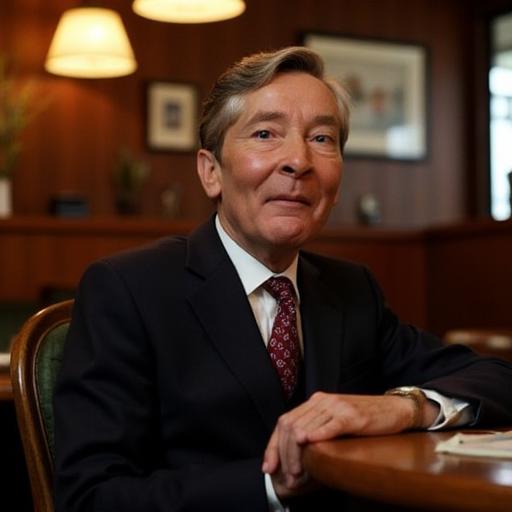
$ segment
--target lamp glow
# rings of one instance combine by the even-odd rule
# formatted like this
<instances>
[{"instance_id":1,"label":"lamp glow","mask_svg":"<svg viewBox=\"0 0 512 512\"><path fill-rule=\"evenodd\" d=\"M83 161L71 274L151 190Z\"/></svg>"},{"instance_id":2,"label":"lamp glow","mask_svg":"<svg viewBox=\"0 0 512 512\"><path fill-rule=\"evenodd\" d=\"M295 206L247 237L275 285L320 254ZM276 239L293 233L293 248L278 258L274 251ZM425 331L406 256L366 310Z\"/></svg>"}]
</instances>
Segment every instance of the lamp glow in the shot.
<instances>
[{"instance_id":1,"label":"lamp glow","mask_svg":"<svg viewBox=\"0 0 512 512\"><path fill-rule=\"evenodd\" d=\"M133 52L121 18L118 13L110 9L94 7L80 7L68 10L62 15L51 43L45 63L45 68L48 72L59 75L83 78L106 78L122 76L133 73L137 67Z\"/></svg>"},{"instance_id":2,"label":"lamp glow","mask_svg":"<svg viewBox=\"0 0 512 512\"><path fill-rule=\"evenodd\" d=\"M242 14L245 10L246 6L244 0L135 0L133 3L133 10L141 16L158 21L180 23L202 23L219 21L233 18Z\"/></svg>"}]
</instances>

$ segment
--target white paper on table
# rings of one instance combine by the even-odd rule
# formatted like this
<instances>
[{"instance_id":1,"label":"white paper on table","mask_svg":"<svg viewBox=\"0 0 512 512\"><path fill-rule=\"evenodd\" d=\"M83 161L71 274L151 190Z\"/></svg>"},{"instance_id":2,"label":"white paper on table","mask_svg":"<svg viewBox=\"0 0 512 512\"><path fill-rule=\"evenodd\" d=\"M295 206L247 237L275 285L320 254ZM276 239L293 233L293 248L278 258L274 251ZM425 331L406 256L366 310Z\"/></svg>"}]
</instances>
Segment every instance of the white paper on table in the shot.
<instances>
[{"instance_id":1,"label":"white paper on table","mask_svg":"<svg viewBox=\"0 0 512 512\"><path fill-rule=\"evenodd\" d=\"M436 453L446 453L462 455L481 456L507 458L512 458L512 430L505 432L496 432L488 434L470 434L458 433L447 440L438 443L435 449Z\"/></svg>"}]
</instances>

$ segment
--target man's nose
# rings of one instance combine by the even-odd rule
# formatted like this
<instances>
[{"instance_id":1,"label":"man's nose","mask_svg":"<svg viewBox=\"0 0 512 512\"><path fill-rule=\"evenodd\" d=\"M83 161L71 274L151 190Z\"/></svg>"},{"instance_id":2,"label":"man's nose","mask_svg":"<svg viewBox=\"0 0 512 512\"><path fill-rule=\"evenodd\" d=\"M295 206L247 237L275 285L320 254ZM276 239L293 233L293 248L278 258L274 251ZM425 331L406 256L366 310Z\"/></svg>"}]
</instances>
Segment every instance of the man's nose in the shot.
<instances>
[{"instance_id":1,"label":"man's nose","mask_svg":"<svg viewBox=\"0 0 512 512\"><path fill-rule=\"evenodd\" d=\"M281 170L285 173L290 174L295 176L299 176L309 171L312 167L310 149L306 141L303 137L297 136L289 138L286 142L283 149L284 149L283 160L281 166Z\"/></svg>"}]
</instances>

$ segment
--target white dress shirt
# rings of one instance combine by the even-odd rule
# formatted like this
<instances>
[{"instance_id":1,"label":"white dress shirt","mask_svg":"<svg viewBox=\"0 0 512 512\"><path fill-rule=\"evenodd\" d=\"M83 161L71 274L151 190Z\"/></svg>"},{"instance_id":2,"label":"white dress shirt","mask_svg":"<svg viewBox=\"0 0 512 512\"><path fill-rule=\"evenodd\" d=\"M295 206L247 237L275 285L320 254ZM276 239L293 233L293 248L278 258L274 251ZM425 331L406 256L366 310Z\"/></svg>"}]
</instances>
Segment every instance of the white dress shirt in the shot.
<instances>
[{"instance_id":1,"label":"white dress shirt","mask_svg":"<svg viewBox=\"0 0 512 512\"><path fill-rule=\"evenodd\" d=\"M216 228L222 243L236 270L246 293L264 342L267 346L270 337L274 320L277 313L277 301L261 286L272 276L287 276L293 284L296 294L297 302L300 303L300 295L297 282L298 253L290 266L284 272L276 274L247 252L232 239L223 228L217 214L215 221ZM473 411L468 403L461 400L448 398L435 391L421 388L427 397L440 405L439 415L428 430L437 430L447 426L459 426L469 424L474 418ZM282 506L274 490L270 475L265 474L265 484L270 512L285 512L289 509ZM303 341L300 312L301 308L297 307L297 328L302 351L303 349Z\"/></svg>"}]
</instances>

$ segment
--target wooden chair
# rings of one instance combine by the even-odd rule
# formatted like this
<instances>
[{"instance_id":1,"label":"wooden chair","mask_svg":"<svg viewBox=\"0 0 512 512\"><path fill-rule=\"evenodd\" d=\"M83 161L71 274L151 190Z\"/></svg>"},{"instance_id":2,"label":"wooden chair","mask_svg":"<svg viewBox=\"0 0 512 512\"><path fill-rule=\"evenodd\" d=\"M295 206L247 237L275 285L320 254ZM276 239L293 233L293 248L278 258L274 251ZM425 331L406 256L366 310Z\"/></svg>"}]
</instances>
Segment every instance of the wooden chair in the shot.
<instances>
[{"instance_id":1,"label":"wooden chair","mask_svg":"<svg viewBox=\"0 0 512 512\"><path fill-rule=\"evenodd\" d=\"M54 456L53 417L53 408L52 401L53 391L71 315L73 300L68 300L50 306L40 311L26 321L13 342L10 367L16 413L28 470L35 512L54 512L53 491Z\"/></svg>"},{"instance_id":2,"label":"wooden chair","mask_svg":"<svg viewBox=\"0 0 512 512\"><path fill-rule=\"evenodd\" d=\"M512 330L495 330L473 329L455 329L447 331L444 337L444 343L451 344L457 343L467 345L480 354L488 356L499 357L512 362Z\"/></svg>"}]
</instances>

